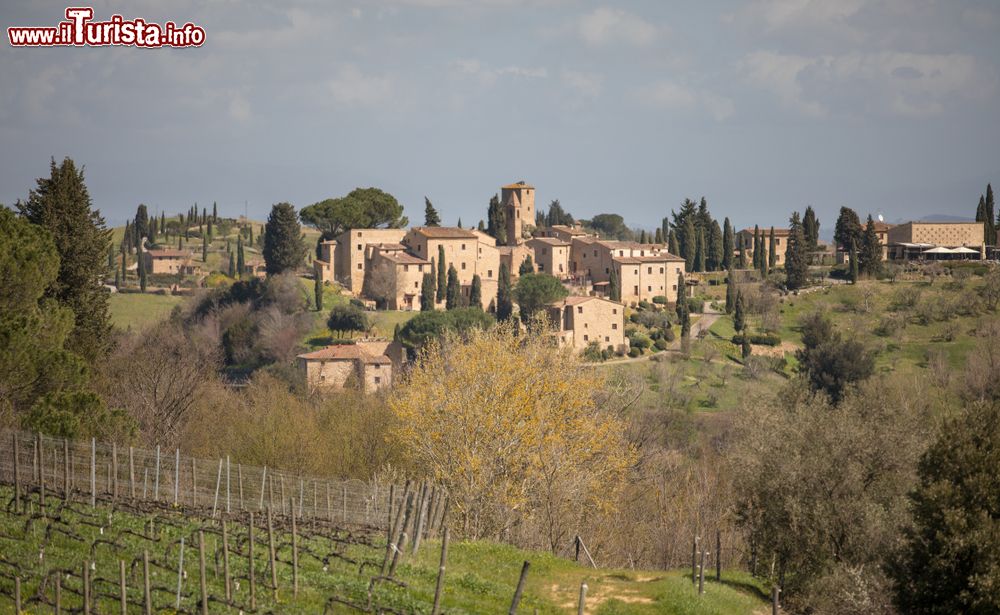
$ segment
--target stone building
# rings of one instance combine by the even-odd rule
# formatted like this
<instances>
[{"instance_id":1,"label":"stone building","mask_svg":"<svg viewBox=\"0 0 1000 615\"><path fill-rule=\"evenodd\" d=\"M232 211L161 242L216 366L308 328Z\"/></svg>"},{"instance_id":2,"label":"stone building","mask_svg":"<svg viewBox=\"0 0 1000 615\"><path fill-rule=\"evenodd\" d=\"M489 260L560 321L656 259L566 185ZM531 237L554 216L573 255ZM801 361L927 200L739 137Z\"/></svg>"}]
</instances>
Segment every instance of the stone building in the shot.
<instances>
[{"instance_id":1,"label":"stone building","mask_svg":"<svg viewBox=\"0 0 1000 615\"><path fill-rule=\"evenodd\" d=\"M501 186L501 203L505 208L507 220L507 245L514 245L521 242L524 231L535 225L535 188L522 180L505 186Z\"/></svg>"},{"instance_id":2,"label":"stone building","mask_svg":"<svg viewBox=\"0 0 1000 615\"><path fill-rule=\"evenodd\" d=\"M379 244L400 243L407 232L405 229L351 229L345 231L336 238L336 244L334 250L333 264L336 280L349 290L356 294L360 294L364 284L365 274L371 257L372 245Z\"/></svg>"},{"instance_id":3,"label":"stone building","mask_svg":"<svg viewBox=\"0 0 1000 615\"><path fill-rule=\"evenodd\" d=\"M902 260L945 259L969 259L976 260L985 258L986 248L984 240L985 226L983 222L908 222L892 227L888 232L888 246L889 258Z\"/></svg>"},{"instance_id":4,"label":"stone building","mask_svg":"<svg viewBox=\"0 0 1000 615\"><path fill-rule=\"evenodd\" d=\"M556 237L536 237L527 241L526 245L533 250L533 261L537 272L550 274L561 279L569 278L570 272L570 242Z\"/></svg>"},{"instance_id":5,"label":"stone building","mask_svg":"<svg viewBox=\"0 0 1000 615\"><path fill-rule=\"evenodd\" d=\"M382 304L383 309L398 310L419 310L421 306L421 289L424 273L433 273L430 261L408 253L405 246L398 243L392 244L375 244L372 249L372 254L361 294Z\"/></svg>"},{"instance_id":6,"label":"stone building","mask_svg":"<svg viewBox=\"0 0 1000 615\"><path fill-rule=\"evenodd\" d=\"M500 254L493 238L477 231L452 227L414 227L405 235L402 242L410 254L425 260L437 260L443 247L445 266L454 266L457 273L463 296L469 298L474 275L479 275L482 288L482 306L485 310L496 295L500 261Z\"/></svg>"},{"instance_id":7,"label":"stone building","mask_svg":"<svg viewBox=\"0 0 1000 615\"><path fill-rule=\"evenodd\" d=\"M585 296L570 296L548 307L549 318L554 326L559 345L570 347L582 352L591 342L596 342L600 348L622 353L628 350L624 333L624 305L601 297Z\"/></svg>"},{"instance_id":8,"label":"stone building","mask_svg":"<svg viewBox=\"0 0 1000 615\"><path fill-rule=\"evenodd\" d=\"M685 272L685 260L665 252L657 255L643 256L617 256L612 259L612 265L617 271L621 289L621 302L629 304L645 301L651 302L657 297L664 297L668 303L676 303L680 275Z\"/></svg>"},{"instance_id":9,"label":"stone building","mask_svg":"<svg viewBox=\"0 0 1000 615\"><path fill-rule=\"evenodd\" d=\"M326 240L319 243L320 251L320 257L313 260L314 274L322 283L332 283L336 281L335 272L335 256L337 240Z\"/></svg>"},{"instance_id":10,"label":"stone building","mask_svg":"<svg viewBox=\"0 0 1000 615\"><path fill-rule=\"evenodd\" d=\"M735 241L736 245L736 253L742 247L745 254L748 266L752 266L752 262L754 250L754 228L747 228L737 232ZM775 252L774 267L784 267L785 257L790 229L774 227L775 243L774 250ZM759 230L761 235L764 248L769 254L770 248L770 237L771 227L764 228L762 226Z\"/></svg>"},{"instance_id":11,"label":"stone building","mask_svg":"<svg viewBox=\"0 0 1000 615\"><path fill-rule=\"evenodd\" d=\"M310 390L326 389L336 390L352 386L368 392L391 386L393 377L393 363L389 356L390 342L382 341L360 341L353 344L334 345L312 352L298 355L297 362L300 369Z\"/></svg>"},{"instance_id":12,"label":"stone building","mask_svg":"<svg viewBox=\"0 0 1000 615\"><path fill-rule=\"evenodd\" d=\"M157 250L148 250L143 253L143 258L146 271L152 274L185 274L193 269L191 266L192 254L186 250L166 249L161 249Z\"/></svg>"}]
</instances>

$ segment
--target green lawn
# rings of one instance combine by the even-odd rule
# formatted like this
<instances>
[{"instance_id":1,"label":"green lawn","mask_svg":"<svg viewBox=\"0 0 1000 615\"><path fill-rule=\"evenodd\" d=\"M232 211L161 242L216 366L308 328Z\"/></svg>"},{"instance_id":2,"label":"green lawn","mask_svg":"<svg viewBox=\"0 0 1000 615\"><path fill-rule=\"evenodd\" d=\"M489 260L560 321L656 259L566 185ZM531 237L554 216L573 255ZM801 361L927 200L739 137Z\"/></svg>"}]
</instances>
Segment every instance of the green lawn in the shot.
<instances>
[{"instance_id":1,"label":"green lawn","mask_svg":"<svg viewBox=\"0 0 1000 615\"><path fill-rule=\"evenodd\" d=\"M181 304L186 298L180 296L136 293L115 293L110 296L109 302L113 326L125 329L129 328L138 329L143 328L167 318L174 307Z\"/></svg>"},{"instance_id":2,"label":"green lawn","mask_svg":"<svg viewBox=\"0 0 1000 615\"><path fill-rule=\"evenodd\" d=\"M27 600L36 595L43 577L48 579L43 596L54 601L53 570L59 570L63 610L72 612L82 607L82 570L85 562L93 562L89 572L96 597L96 612L117 612L119 562L124 560L130 612L142 611L142 551L149 552L152 593L156 612L173 612L178 584L181 537L185 542L183 572L180 584L182 611L196 612L200 597L199 530L204 531L206 588L210 595L221 599L225 594L221 523L176 509L150 507L140 515L126 506L91 508L82 501L63 506L50 490L47 500L47 517L16 515L7 507L0 514L0 611L10 610L14 576L21 577L21 595ZM508 609L524 560L532 562L519 612L548 614L575 613L580 583L588 583L587 613L604 615L670 613L697 615L750 615L764 606L762 587L743 573L724 573L721 584L707 578L705 593L701 597L683 572L592 569L546 553L526 552L503 544L454 541L449 548L442 603L444 612L456 614L502 613ZM299 595L292 594L292 539L289 520L275 519L277 594L272 589L266 524L258 515L255 532L254 562L257 609L264 612L318 613L332 596L361 606L367 602L371 578L378 575L385 549L384 532L298 524ZM375 605L409 613L430 613L438 570L440 542L428 539L415 556L407 547L395 578L402 583L375 583L372 598ZM243 610L249 605L249 558L247 517L234 515L227 523L233 602ZM357 610L334 602L330 613L351 613ZM27 612L48 612L52 606L25 604ZM0 486L0 500L11 501L11 488ZM222 604L213 602L210 612L222 612ZM38 494L33 495L32 509L38 513Z\"/></svg>"}]
</instances>

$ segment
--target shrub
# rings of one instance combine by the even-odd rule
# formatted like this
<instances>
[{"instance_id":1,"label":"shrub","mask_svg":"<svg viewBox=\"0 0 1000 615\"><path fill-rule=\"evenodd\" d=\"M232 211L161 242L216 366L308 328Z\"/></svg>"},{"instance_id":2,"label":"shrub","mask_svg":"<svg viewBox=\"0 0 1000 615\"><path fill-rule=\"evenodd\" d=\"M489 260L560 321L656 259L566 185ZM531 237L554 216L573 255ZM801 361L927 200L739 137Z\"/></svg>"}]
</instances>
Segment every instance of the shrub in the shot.
<instances>
[{"instance_id":1,"label":"shrub","mask_svg":"<svg viewBox=\"0 0 1000 615\"><path fill-rule=\"evenodd\" d=\"M594 362L600 362L606 359L604 352L597 341L592 341L586 346L581 355L584 360Z\"/></svg>"},{"instance_id":2,"label":"shrub","mask_svg":"<svg viewBox=\"0 0 1000 615\"><path fill-rule=\"evenodd\" d=\"M667 297L660 295L652 297L652 301L654 304L665 305L668 303Z\"/></svg>"},{"instance_id":3,"label":"shrub","mask_svg":"<svg viewBox=\"0 0 1000 615\"><path fill-rule=\"evenodd\" d=\"M874 334L883 337L888 337L893 335L904 328L906 325L906 320L900 316L894 315L890 315L881 319L874 329Z\"/></svg>"},{"instance_id":4,"label":"shrub","mask_svg":"<svg viewBox=\"0 0 1000 615\"><path fill-rule=\"evenodd\" d=\"M650 311L648 312L635 312L631 314L630 321L650 329L658 329L667 328L672 324L671 313L666 311Z\"/></svg>"},{"instance_id":5,"label":"shrub","mask_svg":"<svg viewBox=\"0 0 1000 615\"><path fill-rule=\"evenodd\" d=\"M668 342L661 337L654 341L653 345L656 350L661 351L666 350L668 346Z\"/></svg>"},{"instance_id":6,"label":"shrub","mask_svg":"<svg viewBox=\"0 0 1000 615\"><path fill-rule=\"evenodd\" d=\"M652 345L652 340L648 336L638 333L629 337L630 343L631 348L637 348L641 350L648 348Z\"/></svg>"},{"instance_id":7,"label":"shrub","mask_svg":"<svg viewBox=\"0 0 1000 615\"><path fill-rule=\"evenodd\" d=\"M663 331L663 338L668 342L673 342L675 338L674 332L672 328L665 328Z\"/></svg>"},{"instance_id":8,"label":"shrub","mask_svg":"<svg viewBox=\"0 0 1000 615\"><path fill-rule=\"evenodd\" d=\"M686 299L688 304L688 309L690 313L701 313L703 310L703 302L701 298L690 297Z\"/></svg>"},{"instance_id":9,"label":"shrub","mask_svg":"<svg viewBox=\"0 0 1000 615\"><path fill-rule=\"evenodd\" d=\"M774 333L769 332L765 333L756 333L750 335L750 341L752 344L769 346L778 346L781 342L781 337ZM744 336L741 334L735 334L731 340L734 345L742 345Z\"/></svg>"},{"instance_id":10,"label":"shrub","mask_svg":"<svg viewBox=\"0 0 1000 615\"><path fill-rule=\"evenodd\" d=\"M632 358L636 358L640 356L641 354L641 350L633 347L628 352L628 356Z\"/></svg>"},{"instance_id":11,"label":"shrub","mask_svg":"<svg viewBox=\"0 0 1000 615\"><path fill-rule=\"evenodd\" d=\"M890 300L889 307L890 311L907 311L913 309L919 302L921 295L920 289L910 286L905 286L896 290L893 294Z\"/></svg>"},{"instance_id":12,"label":"shrub","mask_svg":"<svg viewBox=\"0 0 1000 615\"><path fill-rule=\"evenodd\" d=\"M638 307L643 310L649 310L653 307L652 306L649 302L645 300L641 300L638 304Z\"/></svg>"}]
</instances>

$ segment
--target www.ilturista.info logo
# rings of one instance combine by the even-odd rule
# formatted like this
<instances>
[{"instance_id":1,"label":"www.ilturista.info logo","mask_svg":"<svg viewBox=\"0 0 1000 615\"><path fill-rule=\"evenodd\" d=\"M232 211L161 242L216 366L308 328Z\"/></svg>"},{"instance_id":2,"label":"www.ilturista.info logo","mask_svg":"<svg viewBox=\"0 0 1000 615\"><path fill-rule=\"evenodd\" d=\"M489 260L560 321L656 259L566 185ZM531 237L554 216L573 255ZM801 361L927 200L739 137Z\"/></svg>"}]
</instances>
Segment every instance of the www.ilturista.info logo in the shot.
<instances>
[{"instance_id":1,"label":"www.ilturista.info logo","mask_svg":"<svg viewBox=\"0 0 1000 615\"><path fill-rule=\"evenodd\" d=\"M140 18L127 20L117 13L107 21L93 21L94 12L91 7L70 7L65 10L66 20L53 27L7 27L8 36L11 46L131 46L148 48L171 47L197 47L205 43L205 32L203 28L189 22L179 26L170 20L163 24L149 23Z\"/></svg>"}]
</instances>

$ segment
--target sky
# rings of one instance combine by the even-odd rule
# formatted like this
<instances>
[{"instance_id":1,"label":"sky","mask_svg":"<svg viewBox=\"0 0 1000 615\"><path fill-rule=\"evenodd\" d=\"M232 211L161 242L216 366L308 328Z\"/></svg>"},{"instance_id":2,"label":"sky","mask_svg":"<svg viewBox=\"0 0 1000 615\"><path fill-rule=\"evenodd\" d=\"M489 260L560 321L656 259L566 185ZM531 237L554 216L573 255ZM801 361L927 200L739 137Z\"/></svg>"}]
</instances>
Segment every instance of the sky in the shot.
<instances>
[{"instance_id":1,"label":"sky","mask_svg":"<svg viewBox=\"0 0 1000 615\"><path fill-rule=\"evenodd\" d=\"M447 224L484 220L489 199L504 184L522 179L535 186L540 208L556 198L576 218L619 212L630 226L652 229L686 198L706 197L716 218L730 217L737 227L785 225L791 212L813 205L827 234L841 205L900 221L935 214L972 216L988 182L1000 183L1000 4L994 0L727 0L710 2L526 0L189 0L92 1L96 20L116 14L153 22L192 22L206 29L205 45L185 49L0 47L0 202L11 206L48 173L49 158L71 157L84 168L93 202L113 225L133 215L139 202L169 214L218 202L220 214L265 218L273 203L287 201L299 207L372 185L396 195L413 224L423 223L424 197L430 198ZM6 26L51 26L62 20L65 2L3 0L0 21Z\"/></svg>"}]
</instances>

